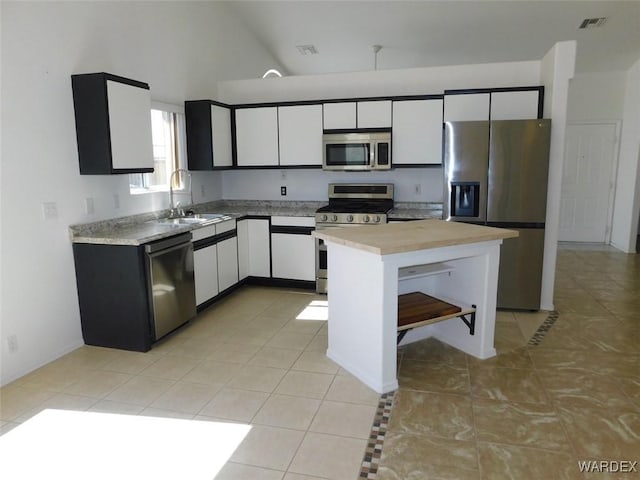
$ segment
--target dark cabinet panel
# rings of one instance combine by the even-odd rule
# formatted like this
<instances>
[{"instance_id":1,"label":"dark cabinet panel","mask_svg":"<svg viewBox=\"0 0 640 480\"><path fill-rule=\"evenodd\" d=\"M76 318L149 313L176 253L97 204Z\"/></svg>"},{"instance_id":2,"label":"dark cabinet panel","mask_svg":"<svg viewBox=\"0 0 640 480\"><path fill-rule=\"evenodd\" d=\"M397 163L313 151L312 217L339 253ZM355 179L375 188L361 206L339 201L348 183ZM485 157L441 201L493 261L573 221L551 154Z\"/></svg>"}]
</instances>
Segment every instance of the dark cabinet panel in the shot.
<instances>
[{"instance_id":1,"label":"dark cabinet panel","mask_svg":"<svg viewBox=\"0 0 640 480\"><path fill-rule=\"evenodd\" d=\"M71 75L72 84L80 174L120 174L153 172L153 156L151 130L151 108L149 86L145 83L105 73Z\"/></svg>"},{"instance_id":2,"label":"dark cabinet panel","mask_svg":"<svg viewBox=\"0 0 640 480\"><path fill-rule=\"evenodd\" d=\"M85 344L145 352L150 349L153 339L152 320L149 305L144 249L140 246L82 244L76 243L73 248L83 336Z\"/></svg>"},{"instance_id":3,"label":"dark cabinet panel","mask_svg":"<svg viewBox=\"0 0 640 480\"><path fill-rule=\"evenodd\" d=\"M232 141L231 110L227 107L209 100L185 101L185 114L188 166L188 170L207 170L226 169L232 167Z\"/></svg>"}]
</instances>

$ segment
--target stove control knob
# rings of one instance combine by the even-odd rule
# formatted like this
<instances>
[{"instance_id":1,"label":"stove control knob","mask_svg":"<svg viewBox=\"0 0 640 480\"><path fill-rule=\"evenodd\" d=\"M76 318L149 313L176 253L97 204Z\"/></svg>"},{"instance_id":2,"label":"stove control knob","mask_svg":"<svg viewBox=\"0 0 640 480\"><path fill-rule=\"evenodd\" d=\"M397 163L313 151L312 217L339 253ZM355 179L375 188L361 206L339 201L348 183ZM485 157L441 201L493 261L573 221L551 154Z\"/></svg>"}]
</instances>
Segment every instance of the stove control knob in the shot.
<instances>
[{"instance_id":1,"label":"stove control knob","mask_svg":"<svg viewBox=\"0 0 640 480\"><path fill-rule=\"evenodd\" d=\"M347 222L352 222L353 220L353 215L348 215L347 218Z\"/></svg>"},{"instance_id":2,"label":"stove control knob","mask_svg":"<svg viewBox=\"0 0 640 480\"><path fill-rule=\"evenodd\" d=\"M326 214L323 214L321 217L321 221L327 221L328 218Z\"/></svg>"},{"instance_id":3,"label":"stove control knob","mask_svg":"<svg viewBox=\"0 0 640 480\"><path fill-rule=\"evenodd\" d=\"M366 224L367 223L370 221L370 217L368 215L364 215L363 220Z\"/></svg>"},{"instance_id":4,"label":"stove control knob","mask_svg":"<svg viewBox=\"0 0 640 480\"><path fill-rule=\"evenodd\" d=\"M377 215L375 216L373 221L376 223L379 223L380 221L380 216Z\"/></svg>"},{"instance_id":5,"label":"stove control knob","mask_svg":"<svg viewBox=\"0 0 640 480\"><path fill-rule=\"evenodd\" d=\"M336 222L338 218L337 215L332 215L331 219L332 219L333 222Z\"/></svg>"}]
</instances>

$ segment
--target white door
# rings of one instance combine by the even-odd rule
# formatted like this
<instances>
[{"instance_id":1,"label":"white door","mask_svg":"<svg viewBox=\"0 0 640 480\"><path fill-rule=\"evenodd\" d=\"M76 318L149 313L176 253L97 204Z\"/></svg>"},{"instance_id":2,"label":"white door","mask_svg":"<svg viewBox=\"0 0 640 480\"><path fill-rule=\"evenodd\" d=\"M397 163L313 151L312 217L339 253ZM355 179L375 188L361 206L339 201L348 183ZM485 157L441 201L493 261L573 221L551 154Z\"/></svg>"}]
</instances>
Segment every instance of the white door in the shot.
<instances>
[{"instance_id":1,"label":"white door","mask_svg":"<svg viewBox=\"0 0 640 480\"><path fill-rule=\"evenodd\" d=\"M616 162L617 141L615 124L568 124L567 131L562 185L559 240L566 241L607 243L610 229L614 174Z\"/></svg>"}]
</instances>

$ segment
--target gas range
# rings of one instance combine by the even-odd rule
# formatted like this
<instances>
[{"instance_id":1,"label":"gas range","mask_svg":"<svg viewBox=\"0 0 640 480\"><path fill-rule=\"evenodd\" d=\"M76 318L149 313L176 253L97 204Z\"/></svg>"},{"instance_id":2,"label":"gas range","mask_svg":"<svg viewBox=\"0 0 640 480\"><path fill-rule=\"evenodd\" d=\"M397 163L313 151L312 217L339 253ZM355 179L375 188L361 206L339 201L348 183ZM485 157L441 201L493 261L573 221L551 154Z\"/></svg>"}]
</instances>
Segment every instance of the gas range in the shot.
<instances>
[{"instance_id":1,"label":"gas range","mask_svg":"<svg viewBox=\"0 0 640 480\"><path fill-rule=\"evenodd\" d=\"M320 228L332 226L341 226L353 224L380 224L387 223L387 214L393 207L393 184L329 184L329 204L318 209L315 216L316 228Z\"/></svg>"},{"instance_id":2,"label":"gas range","mask_svg":"<svg viewBox=\"0 0 640 480\"><path fill-rule=\"evenodd\" d=\"M317 209L315 218L317 230L330 228L351 227L370 225L387 224L387 213L393 208L393 184L329 184L329 204ZM322 240L316 239L316 292L321 293L327 293L327 249Z\"/></svg>"}]
</instances>

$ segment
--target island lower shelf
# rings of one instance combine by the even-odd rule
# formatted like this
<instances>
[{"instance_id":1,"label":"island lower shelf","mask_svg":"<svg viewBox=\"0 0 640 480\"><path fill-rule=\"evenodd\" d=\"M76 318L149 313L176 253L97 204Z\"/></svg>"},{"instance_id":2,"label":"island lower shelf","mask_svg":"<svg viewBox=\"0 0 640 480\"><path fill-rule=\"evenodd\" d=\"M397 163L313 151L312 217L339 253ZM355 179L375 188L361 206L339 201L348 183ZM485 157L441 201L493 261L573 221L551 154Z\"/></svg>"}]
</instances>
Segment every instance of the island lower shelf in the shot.
<instances>
[{"instance_id":1,"label":"island lower shelf","mask_svg":"<svg viewBox=\"0 0 640 480\"><path fill-rule=\"evenodd\" d=\"M413 292L404 294L398 296L398 342L400 342L404 336L409 330L458 317L460 317L469 328L470 335L474 335L475 323L475 314L476 310L475 306L464 308L429 295L422 292Z\"/></svg>"}]
</instances>

